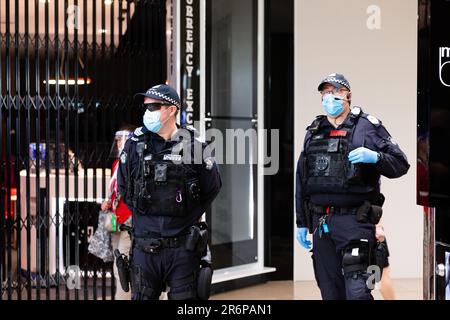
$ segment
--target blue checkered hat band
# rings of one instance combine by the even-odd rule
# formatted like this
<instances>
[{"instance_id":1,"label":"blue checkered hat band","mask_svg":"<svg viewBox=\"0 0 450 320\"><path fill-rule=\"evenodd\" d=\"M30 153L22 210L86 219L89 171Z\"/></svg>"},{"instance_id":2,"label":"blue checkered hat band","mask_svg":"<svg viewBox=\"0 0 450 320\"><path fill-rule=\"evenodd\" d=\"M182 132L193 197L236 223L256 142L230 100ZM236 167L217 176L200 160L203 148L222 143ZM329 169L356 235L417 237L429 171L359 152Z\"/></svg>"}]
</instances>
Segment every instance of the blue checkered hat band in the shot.
<instances>
[{"instance_id":1,"label":"blue checkered hat band","mask_svg":"<svg viewBox=\"0 0 450 320\"><path fill-rule=\"evenodd\" d=\"M326 82L333 83L337 83L345 87L349 90L350 90L350 85L347 81L343 81L339 79L335 78L328 78L323 81L324 83Z\"/></svg>"},{"instance_id":2,"label":"blue checkered hat band","mask_svg":"<svg viewBox=\"0 0 450 320\"><path fill-rule=\"evenodd\" d=\"M180 103L176 101L168 96L160 93L154 90L150 90L146 92L148 93L147 94L156 96L161 98L161 99L166 101L180 108Z\"/></svg>"}]
</instances>

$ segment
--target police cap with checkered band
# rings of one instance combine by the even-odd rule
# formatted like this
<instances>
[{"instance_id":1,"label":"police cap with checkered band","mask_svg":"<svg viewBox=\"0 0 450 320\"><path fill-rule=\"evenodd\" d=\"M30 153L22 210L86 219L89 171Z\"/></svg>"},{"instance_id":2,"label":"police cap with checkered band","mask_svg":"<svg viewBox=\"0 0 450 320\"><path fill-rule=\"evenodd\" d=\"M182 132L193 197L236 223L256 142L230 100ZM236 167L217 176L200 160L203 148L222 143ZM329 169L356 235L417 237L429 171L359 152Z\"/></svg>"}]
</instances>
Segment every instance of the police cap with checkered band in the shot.
<instances>
[{"instance_id":1,"label":"police cap with checkered band","mask_svg":"<svg viewBox=\"0 0 450 320\"><path fill-rule=\"evenodd\" d=\"M329 75L320 83L318 87L318 91L322 91L324 86L327 84L330 84L334 86L338 90L344 87L350 91L351 91L350 82L349 84L348 80L341 74L334 73Z\"/></svg>"},{"instance_id":2,"label":"police cap with checkered band","mask_svg":"<svg viewBox=\"0 0 450 320\"><path fill-rule=\"evenodd\" d=\"M142 103L145 97L151 98L165 102L175 106L179 109L181 108L181 102L178 94L175 89L168 85L162 84L163 85L158 85L151 88L144 93L139 93L134 96L135 100Z\"/></svg>"}]
</instances>

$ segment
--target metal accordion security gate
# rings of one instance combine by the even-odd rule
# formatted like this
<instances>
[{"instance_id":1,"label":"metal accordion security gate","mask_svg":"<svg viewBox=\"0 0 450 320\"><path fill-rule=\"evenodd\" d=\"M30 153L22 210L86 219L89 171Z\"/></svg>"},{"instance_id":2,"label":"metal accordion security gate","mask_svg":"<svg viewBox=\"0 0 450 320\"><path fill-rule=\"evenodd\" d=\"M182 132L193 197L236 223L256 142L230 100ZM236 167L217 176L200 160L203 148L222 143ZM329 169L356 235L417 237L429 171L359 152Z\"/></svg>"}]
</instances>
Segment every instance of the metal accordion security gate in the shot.
<instances>
[{"instance_id":1,"label":"metal accordion security gate","mask_svg":"<svg viewBox=\"0 0 450 320\"><path fill-rule=\"evenodd\" d=\"M101 300L113 299L115 288L111 262L106 263L88 253L88 243L96 228L101 201L107 197L112 160L108 156L115 132L124 124L140 125L142 113L139 107L133 104L133 95L153 85L166 81L166 5L164 0L51 0L0 0L0 93L0 293L0 300Z\"/></svg>"}]
</instances>

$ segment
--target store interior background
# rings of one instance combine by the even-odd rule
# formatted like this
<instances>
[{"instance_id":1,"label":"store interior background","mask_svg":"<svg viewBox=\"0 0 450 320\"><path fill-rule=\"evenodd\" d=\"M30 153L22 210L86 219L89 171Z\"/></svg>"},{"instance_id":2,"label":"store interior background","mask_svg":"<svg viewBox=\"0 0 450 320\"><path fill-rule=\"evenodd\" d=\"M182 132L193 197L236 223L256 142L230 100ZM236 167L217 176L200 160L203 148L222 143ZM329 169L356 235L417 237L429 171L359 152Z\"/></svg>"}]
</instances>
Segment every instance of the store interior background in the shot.
<instances>
[{"instance_id":1,"label":"store interior background","mask_svg":"<svg viewBox=\"0 0 450 320\"><path fill-rule=\"evenodd\" d=\"M287 292L292 284L306 291L315 286L313 270L309 253L300 247L295 239L294 208L294 179L297 160L301 150L306 128L317 115L323 113L317 88L318 83L327 75L333 72L343 73L350 81L353 91L353 104L360 106L367 112L382 120L386 127L408 156L411 168L407 176L396 180L382 179L382 191L386 195L385 214L383 220L387 235L391 256L392 275L394 279L422 279L423 223L422 208L416 205L416 168L417 44L417 1L391 0L346 0L345 5L329 0L257 0L265 5L265 97L264 128L280 130L280 170L277 175L264 177L265 266L276 267L276 272L268 274L264 280L280 282L281 292ZM151 72L153 79L137 78L123 87L123 92L135 92L142 82L158 83L163 80L164 62L158 61L152 65L161 65L160 70ZM380 7L381 29L369 30L366 24L372 13L367 11L373 5ZM114 123L106 128L99 128L102 137L109 142L109 131L113 133ZM251 285L246 279L237 279L232 285L233 289ZM124 69L139 68L138 59L127 59L130 65L123 64ZM138 112L134 112L128 121L139 119ZM88 127L90 122L86 121L84 125ZM276 291L266 293L276 295ZM278 294L277 299L285 297ZM151 61L142 56L142 60Z\"/></svg>"}]
</instances>

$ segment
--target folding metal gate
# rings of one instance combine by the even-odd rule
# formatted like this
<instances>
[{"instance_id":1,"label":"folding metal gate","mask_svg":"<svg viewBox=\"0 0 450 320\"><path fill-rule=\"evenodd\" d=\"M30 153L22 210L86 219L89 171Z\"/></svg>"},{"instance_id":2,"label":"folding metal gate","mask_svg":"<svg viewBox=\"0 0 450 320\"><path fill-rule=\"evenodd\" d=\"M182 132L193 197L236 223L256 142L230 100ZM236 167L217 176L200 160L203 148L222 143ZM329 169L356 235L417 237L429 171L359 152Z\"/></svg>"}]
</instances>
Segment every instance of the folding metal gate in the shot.
<instances>
[{"instance_id":1,"label":"folding metal gate","mask_svg":"<svg viewBox=\"0 0 450 320\"><path fill-rule=\"evenodd\" d=\"M142 113L132 100L134 93L166 80L166 58L165 1L97 0L0 0L0 43L1 47L0 72L0 131L1 135L0 146L0 299L113 299L114 283L111 263L107 264L87 252L89 237L95 232L100 201L105 198L110 171L109 151L115 130L124 123L140 125ZM70 271L81 281L71 283Z\"/></svg>"}]
</instances>

